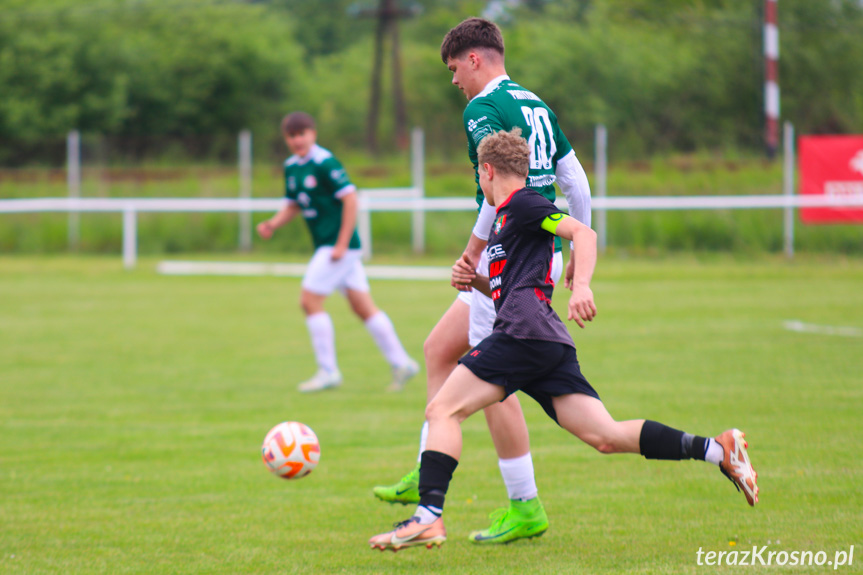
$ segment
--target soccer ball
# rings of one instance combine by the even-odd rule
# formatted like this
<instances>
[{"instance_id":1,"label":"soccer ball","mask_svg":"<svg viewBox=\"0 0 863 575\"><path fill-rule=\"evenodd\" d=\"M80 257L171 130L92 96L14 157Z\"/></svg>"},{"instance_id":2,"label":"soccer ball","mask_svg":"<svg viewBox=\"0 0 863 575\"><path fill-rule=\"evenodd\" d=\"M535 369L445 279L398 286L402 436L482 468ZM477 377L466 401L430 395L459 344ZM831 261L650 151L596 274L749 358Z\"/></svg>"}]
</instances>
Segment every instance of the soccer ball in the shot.
<instances>
[{"instance_id":1,"label":"soccer ball","mask_svg":"<svg viewBox=\"0 0 863 575\"><path fill-rule=\"evenodd\" d=\"M320 445L314 432L307 425L297 422L283 422L272 428L265 437L262 447L262 459L272 473L285 479L296 479L306 476L317 466L320 456Z\"/></svg>"}]
</instances>

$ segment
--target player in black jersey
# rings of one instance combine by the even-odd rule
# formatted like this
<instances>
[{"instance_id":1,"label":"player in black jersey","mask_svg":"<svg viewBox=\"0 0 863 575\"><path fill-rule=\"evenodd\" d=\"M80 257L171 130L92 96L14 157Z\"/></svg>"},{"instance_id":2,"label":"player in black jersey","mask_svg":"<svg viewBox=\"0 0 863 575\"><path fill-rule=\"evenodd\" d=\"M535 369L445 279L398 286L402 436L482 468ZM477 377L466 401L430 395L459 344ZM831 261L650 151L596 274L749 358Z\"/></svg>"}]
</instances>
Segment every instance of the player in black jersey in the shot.
<instances>
[{"instance_id":1,"label":"player in black jersey","mask_svg":"<svg viewBox=\"0 0 863 575\"><path fill-rule=\"evenodd\" d=\"M494 300L497 316L492 333L465 356L426 409L430 432L421 461L419 485L420 501L415 514L391 531L370 538L371 548L396 550L417 545L439 545L447 538L442 518L445 495L462 450L461 422L474 413L520 390L534 398L559 425L602 453L639 453L649 459L699 459L713 462L743 492L750 506L758 501L757 476L749 460L743 433L733 428L713 438L695 436L649 420L614 421L580 370L572 337L551 306L553 284L549 279L554 235L573 242L574 275L567 285L571 290L567 316L582 328L597 315L590 284L596 261L596 234L590 228L561 212L554 204L524 185L530 151L517 128L510 132L499 132L486 137L479 146L480 182L487 201L498 210L488 243L489 277L478 275L472 262L460 259L453 268L453 281L478 289Z\"/></svg>"}]
</instances>

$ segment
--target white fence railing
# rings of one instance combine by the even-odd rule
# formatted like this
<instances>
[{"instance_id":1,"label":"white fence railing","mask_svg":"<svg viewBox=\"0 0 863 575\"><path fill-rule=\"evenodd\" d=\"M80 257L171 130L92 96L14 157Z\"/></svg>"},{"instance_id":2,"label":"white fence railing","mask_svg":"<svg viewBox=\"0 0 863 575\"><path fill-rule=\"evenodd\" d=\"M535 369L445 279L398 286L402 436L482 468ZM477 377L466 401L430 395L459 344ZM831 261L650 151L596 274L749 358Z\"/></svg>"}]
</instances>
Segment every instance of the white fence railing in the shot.
<instances>
[{"instance_id":1,"label":"white fence railing","mask_svg":"<svg viewBox=\"0 0 863 575\"><path fill-rule=\"evenodd\" d=\"M221 199L195 198L42 198L38 199L12 199L0 200L0 213L34 213L57 212L77 213L96 212L121 213L123 217L123 261L126 268L134 268L137 257L137 214L160 212L231 212L235 213L272 212L281 208L284 199L225 198ZM597 197L592 199L592 210L602 212L613 210L691 210L714 209L793 209L811 207L831 207L836 208L863 207L863 196L843 196L783 195L642 197ZM376 194L377 190L364 190L360 192L358 223L367 253L371 253L370 213L375 212L411 212L422 215L436 211L466 211L477 210L474 198L434 198L410 196L411 188L406 188L399 197L392 197L393 189L379 190L385 194ZM561 199L556 203L564 209L567 204ZM794 235L786 233L786 241ZM794 253L787 245L786 252Z\"/></svg>"}]
</instances>

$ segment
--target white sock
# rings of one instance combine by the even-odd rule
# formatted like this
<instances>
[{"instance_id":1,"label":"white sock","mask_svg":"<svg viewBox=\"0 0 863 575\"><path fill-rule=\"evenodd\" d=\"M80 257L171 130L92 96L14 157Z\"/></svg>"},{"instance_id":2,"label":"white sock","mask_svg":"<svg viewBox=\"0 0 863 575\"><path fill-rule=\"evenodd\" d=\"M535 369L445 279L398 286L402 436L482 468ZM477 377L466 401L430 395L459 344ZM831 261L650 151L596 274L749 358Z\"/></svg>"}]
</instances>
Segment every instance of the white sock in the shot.
<instances>
[{"instance_id":1,"label":"white sock","mask_svg":"<svg viewBox=\"0 0 863 575\"><path fill-rule=\"evenodd\" d=\"M320 312L306 317L306 322L310 335L312 345L316 359L319 368L329 372L334 372L338 370L337 365L335 351L334 328L329 314L325 312Z\"/></svg>"},{"instance_id":2,"label":"white sock","mask_svg":"<svg viewBox=\"0 0 863 575\"><path fill-rule=\"evenodd\" d=\"M712 438L708 438L707 442L708 444L705 453L705 460L718 466L724 460L724 448Z\"/></svg>"},{"instance_id":3,"label":"white sock","mask_svg":"<svg viewBox=\"0 0 863 575\"><path fill-rule=\"evenodd\" d=\"M428 507L420 505L417 508L413 516L414 517L418 518L420 525L429 525L438 519L442 514L442 510L434 507Z\"/></svg>"},{"instance_id":4,"label":"white sock","mask_svg":"<svg viewBox=\"0 0 863 575\"><path fill-rule=\"evenodd\" d=\"M537 497L538 491L535 480L531 454L529 452L523 456L511 459L499 459L499 467L510 499L525 501Z\"/></svg>"},{"instance_id":5,"label":"white sock","mask_svg":"<svg viewBox=\"0 0 863 575\"><path fill-rule=\"evenodd\" d=\"M406 364L409 358L398 337L392 323L388 317L383 311L380 311L365 321L365 325L388 362L394 367L402 366Z\"/></svg>"},{"instance_id":6,"label":"white sock","mask_svg":"<svg viewBox=\"0 0 863 575\"><path fill-rule=\"evenodd\" d=\"M419 451L417 459L418 463L421 462L421 457L423 452L425 451L428 434L428 423L429 422L425 421L422 427L420 440Z\"/></svg>"}]
</instances>

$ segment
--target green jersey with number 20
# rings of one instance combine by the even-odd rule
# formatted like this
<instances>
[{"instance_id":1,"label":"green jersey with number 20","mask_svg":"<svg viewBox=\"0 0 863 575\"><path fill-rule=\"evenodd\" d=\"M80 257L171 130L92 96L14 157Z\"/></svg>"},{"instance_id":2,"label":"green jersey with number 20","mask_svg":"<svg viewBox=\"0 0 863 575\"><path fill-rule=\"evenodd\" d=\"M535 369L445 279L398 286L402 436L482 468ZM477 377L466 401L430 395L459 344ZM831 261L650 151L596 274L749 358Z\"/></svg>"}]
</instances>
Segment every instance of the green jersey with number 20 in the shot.
<instances>
[{"instance_id":1,"label":"green jersey with number 20","mask_svg":"<svg viewBox=\"0 0 863 575\"><path fill-rule=\"evenodd\" d=\"M469 102L463 114L464 127L467 135L469 156L474 168L477 187L477 201L480 206L483 200L482 190L479 186L477 147L484 137L498 131L508 131L519 126L531 150L530 169L526 184L553 202L556 194L554 186L556 163L573 149L559 128L555 114L538 96L504 76L489 83L484 90Z\"/></svg>"},{"instance_id":2,"label":"green jersey with number 20","mask_svg":"<svg viewBox=\"0 0 863 575\"><path fill-rule=\"evenodd\" d=\"M557 163L573 149L559 128L555 114L538 96L503 75L493 80L469 102L463 113L464 127L467 135L469 156L474 168L475 174L477 204L481 206L484 198L479 182L477 147L484 137L498 131L509 131L518 126L531 149L530 164L526 185L554 203L556 195L554 186ZM560 251L560 239L555 235L555 251Z\"/></svg>"},{"instance_id":3,"label":"green jersey with number 20","mask_svg":"<svg viewBox=\"0 0 863 575\"><path fill-rule=\"evenodd\" d=\"M303 216L311 234L315 248L335 245L341 228L343 203L341 199L348 193L355 193L355 187L350 181L341 163L327 150L315 144L305 157L292 156L285 161L284 168L286 198L299 204ZM350 249L360 249L359 234L354 230L349 246Z\"/></svg>"}]
</instances>

